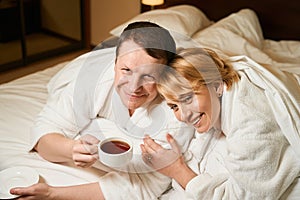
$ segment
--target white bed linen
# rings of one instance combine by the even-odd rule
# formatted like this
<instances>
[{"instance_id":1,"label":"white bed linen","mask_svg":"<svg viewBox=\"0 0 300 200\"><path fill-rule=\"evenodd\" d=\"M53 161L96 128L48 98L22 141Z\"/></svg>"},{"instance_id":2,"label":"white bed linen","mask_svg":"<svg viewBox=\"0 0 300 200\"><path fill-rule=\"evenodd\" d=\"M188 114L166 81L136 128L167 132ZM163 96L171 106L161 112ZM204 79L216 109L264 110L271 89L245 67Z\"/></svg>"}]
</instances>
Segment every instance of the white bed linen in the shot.
<instances>
[{"instance_id":1,"label":"white bed linen","mask_svg":"<svg viewBox=\"0 0 300 200\"><path fill-rule=\"evenodd\" d=\"M176 41L180 41L186 36L190 37L197 31L205 28L213 23L213 21L209 20L205 14L200 10L193 6L189 5L179 5L175 6L165 9L157 9L142 13L138 15L118 26L111 30L110 33L115 36L120 36L125 27L130 23L138 21L149 21L157 24L165 28L170 31L172 36L174 37Z\"/></svg>"},{"instance_id":2,"label":"white bed linen","mask_svg":"<svg viewBox=\"0 0 300 200\"><path fill-rule=\"evenodd\" d=\"M245 55L259 63L273 65L282 69L286 68L299 68L300 58L300 41L275 41L263 38L263 33L258 21L257 14L250 9L243 9L238 12L230 15L220 20L214 24L206 28L195 33L191 38L193 43L198 43L200 46L210 48L221 54L225 54L225 56L232 56Z\"/></svg>"}]
</instances>

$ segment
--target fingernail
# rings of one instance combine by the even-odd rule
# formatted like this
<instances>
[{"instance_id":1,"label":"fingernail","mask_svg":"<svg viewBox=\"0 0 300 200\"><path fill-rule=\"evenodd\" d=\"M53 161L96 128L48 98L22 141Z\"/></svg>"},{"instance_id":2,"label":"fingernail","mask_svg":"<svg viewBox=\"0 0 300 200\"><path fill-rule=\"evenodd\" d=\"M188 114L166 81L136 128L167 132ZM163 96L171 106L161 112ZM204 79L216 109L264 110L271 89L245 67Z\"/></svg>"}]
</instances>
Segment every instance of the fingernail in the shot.
<instances>
[{"instance_id":1,"label":"fingernail","mask_svg":"<svg viewBox=\"0 0 300 200\"><path fill-rule=\"evenodd\" d=\"M10 188L10 193L13 194L18 190L13 188L11 190Z\"/></svg>"}]
</instances>

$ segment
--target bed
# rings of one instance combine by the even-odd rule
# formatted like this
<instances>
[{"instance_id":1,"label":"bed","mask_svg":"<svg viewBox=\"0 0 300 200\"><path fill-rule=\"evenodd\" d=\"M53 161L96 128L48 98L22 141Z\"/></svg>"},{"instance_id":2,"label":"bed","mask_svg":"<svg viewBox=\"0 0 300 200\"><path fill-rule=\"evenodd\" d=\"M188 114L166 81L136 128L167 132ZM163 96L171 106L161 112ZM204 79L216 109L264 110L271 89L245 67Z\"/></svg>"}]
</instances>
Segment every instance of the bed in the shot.
<instances>
[{"instance_id":1,"label":"bed","mask_svg":"<svg viewBox=\"0 0 300 200\"><path fill-rule=\"evenodd\" d=\"M196 46L212 48L223 56L246 55L258 63L270 65L300 75L300 26L299 22L300 14L300 2L296 0L291 0L288 5L281 1L239 1L242 3L226 3L220 0L214 0L201 3L197 0L191 1L168 0L163 6L147 12L147 7L142 6L143 13L114 28L110 32L112 36L94 49L101 53L102 49L114 46L117 38L128 22L143 20L152 21L168 29L174 37L178 47L185 47ZM48 95L47 87L51 87L51 81L59 71L66 69L70 60L56 65L45 70L34 73L10 82L0 85L0 171L17 165L33 167L40 174L40 182L46 182L52 185L72 185L97 181L104 174L96 168L80 169L70 165L64 165L47 162L36 153L28 152L29 146L29 133L34 119L45 103ZM276 12L281 14L277 16Z\"/></svg>"}]
</instances>

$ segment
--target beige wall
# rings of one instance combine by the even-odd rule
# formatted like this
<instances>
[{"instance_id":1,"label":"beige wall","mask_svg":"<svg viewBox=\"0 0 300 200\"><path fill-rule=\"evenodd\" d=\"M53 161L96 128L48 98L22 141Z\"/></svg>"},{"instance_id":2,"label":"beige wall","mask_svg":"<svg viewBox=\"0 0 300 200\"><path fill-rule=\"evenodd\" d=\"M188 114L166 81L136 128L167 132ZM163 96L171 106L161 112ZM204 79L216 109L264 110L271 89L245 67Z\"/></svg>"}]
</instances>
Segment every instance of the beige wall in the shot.
<instances>
[{"instance_id":1,"label":"beige wall","mask_svg":"<svg viewBox=\"0 0 300 200\"><path fill-rule=\"evenodd\" d=\"M80 40L81 36L80 17L80 0L40 0L41 6L41 11L42 27L49 30L74 39Z\"/></svg>"},{"instance_id":2,"label":"beige wall","mask_svg":"<svg viewBox=\"0 0 300 200\"><path fill-rule=\"evenodd\" d=\"M104 40L110 36L109 31L118 25L140 13L140 0L90 0L91 16L91 45L97 45ZM80 0L42 0L41 3L41 11L42 27L74 39L81 39L80 22Z\"/></svg>"},{"instance_id":3,"label":"beige wall","mask_svg":"<svg viewBox=\"0 0 300 200\"><path fill-rule=\"evenodd\" d=\"M118 25L122 23L140 13L140 0L91 0L91 41L92 45L97 45L108 37L110 36L109 31Z\"/></svg>"}]
</instances>

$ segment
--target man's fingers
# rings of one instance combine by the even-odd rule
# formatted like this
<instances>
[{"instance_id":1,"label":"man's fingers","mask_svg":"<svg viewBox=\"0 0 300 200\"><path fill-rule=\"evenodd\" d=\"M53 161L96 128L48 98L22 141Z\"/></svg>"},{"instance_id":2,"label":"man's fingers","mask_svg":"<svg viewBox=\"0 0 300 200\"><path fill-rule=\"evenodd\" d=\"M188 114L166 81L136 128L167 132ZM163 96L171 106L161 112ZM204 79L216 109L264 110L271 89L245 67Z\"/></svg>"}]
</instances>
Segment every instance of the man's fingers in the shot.
<instances>
[{"instance_id":1,"label":"man's fingers","mask_svg":"<svg viewBox=\"0 0 300 200\"><path fill-rule=\"evenodd\" d=\"M87 135L83 135L80 139L81 140L85 143L88 144L97 144L101 141L96 138L96 137L89 134L85 134Z\"/></svg>"},{"instance_id":2,"label":"man's fingers","mask_svg":"<svg viewBox=\"0 0 300 200\"><path fill-rule=\"evenodd\" d=\"M78 162L87 163L92 163L96 162L99 157L98 154L90 155L78 154L74 154L73 157L74 162L77 163L75 162L80 163Z\"/></svg>"},{"instance_id":3,"label":"man's fingers","mask_svg":"<svg viewBox=\"0 0 300 200\"><path fill-rule=\"evenodd\" d=\"M83 146L86 151L91 154L97 154L98 152L98 146L97 145L85 144L84 142Z\"/></svg>"},{"instance_id":4,"label":"man's fingers","mask_svg":"<svg viewBox=\"0 0 300 200\"><path fill-rule=\"evenodd\" d=\"M89 155L97 154L98 152L98 146L95 144L88 144L81 140L79 140L73 147L73 152L76 154L91 154Z\"/></svg>"}]
</instances>

